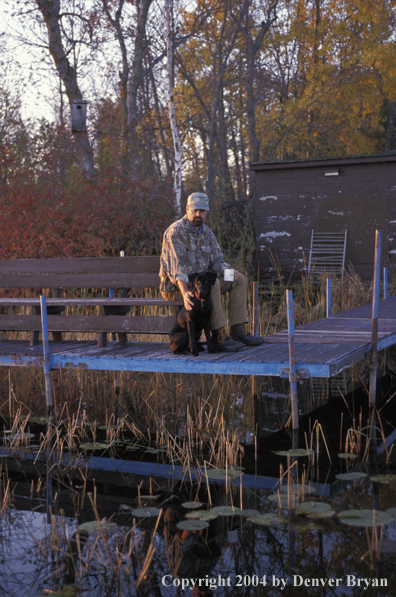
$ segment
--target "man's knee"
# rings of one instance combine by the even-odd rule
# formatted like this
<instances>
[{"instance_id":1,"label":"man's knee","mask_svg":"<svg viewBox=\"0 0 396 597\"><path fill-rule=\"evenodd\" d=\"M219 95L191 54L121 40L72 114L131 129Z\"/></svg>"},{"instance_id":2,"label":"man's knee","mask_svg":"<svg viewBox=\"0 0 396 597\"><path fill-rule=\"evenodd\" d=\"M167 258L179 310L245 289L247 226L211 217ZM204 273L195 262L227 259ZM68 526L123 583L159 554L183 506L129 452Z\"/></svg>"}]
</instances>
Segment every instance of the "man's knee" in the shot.
<instances>
[{"instance_id":1,"label":"man's knee","mask_svg":"<svg viewBox=\"0 0 396 597\"><path fill-rule=\"evenodd\" d=\"M176 290L177 291L168 292L160 290L161 297L168 301L176 301L180 300L181 301L183 300L180 291Z\"/></svg>"},{"instance_id":2,"label":"man's knee","mask_svg":"<svg viewBox=\"0 0 396 597\"><path fill-rule=\"evenodd\" d=\"M211 294L216 294L220 292L220 282L219 278L217 278L214 285L213 285L211 290Z\"/></svg>"},{"instance_id":3,"label":"man's knee","mask_svg":"<svg viewBox=\"0 0 396 597\"><path fill-rule=\"evenodd\" d=\"M246 287L246 280L245 276L241 273L239 271L239 274L237 280L234 281L235 285L237 286L237 285L241 287Z\"/></svg>"}]
</instances>

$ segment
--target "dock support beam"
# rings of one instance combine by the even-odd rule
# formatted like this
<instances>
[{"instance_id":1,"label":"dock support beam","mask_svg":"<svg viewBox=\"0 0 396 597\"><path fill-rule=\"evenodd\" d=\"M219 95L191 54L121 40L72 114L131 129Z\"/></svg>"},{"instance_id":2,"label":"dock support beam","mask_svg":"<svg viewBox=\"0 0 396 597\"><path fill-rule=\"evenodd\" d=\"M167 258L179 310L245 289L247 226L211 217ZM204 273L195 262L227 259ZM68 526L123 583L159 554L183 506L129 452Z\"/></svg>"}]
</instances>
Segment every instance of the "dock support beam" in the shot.
<instances>
[{"instance_id":1,"label":"dock support beam","mask_svg":"<svg viewBox=\"0 0 396 597\"><path fill-rule=\"evenodd\" d=\"M287 290L287 310L288 332L289 354L289 375L291 398L292 428L294 430L299 430L299 425L298 407L297 392L296 369L295 357L294 336L294 324L293 301L293 294L291 290Z\"/></svg>"},{"instance_id":2,"label":"dock support beam","mask_svg":"<svg viewBox=\"0 0 396 597\"><path fill-rule=\"evenodd\" d=\"M370 406L374 406L376 401L377 369L378 367L378 351L377 347L378 335L378 321L379 305L380 283L381 252L382 236L382 232L376 229L375 246L375 257L374 270L373 291L372 314L371 344L370 369L369 396Z\"/></svg>"},{"instance_id":3,"label":"dock support beam","mask_svg":"<svg viewBox=\"0 0 396 597\"><path fill-rule=\"evenodd\" d=\"M46 470L46 506L47 524L51 524L52 506L52 475L51 477L52 461L51 422L53 407L52 396L50 363L49 346L48 333L47 312L46 299L45 295L41 295L40 300L43 349L43 364L45 380L45 390L48 419L47 428L47 446L46 451L47 455Z\"/></svg>"},{"instance_id":4,"label":"dock support beam","mask_svg":"<svg viewBox=\"0 0 396 597\"><path fill-rule=\"evenodd\" d=\"M43 353L43 364L45 380L45 392L46 398L47 412L48 416L51 416L53 408L51 382L50 365L49 346L48 333L47 312L46 299L45 295L40 296L41 317L42 331Z\"/></svg>"},{"instance_id":5,"label":"dock support beam","mask_svg":"<svg viewBox=\"0 0 396 597\"><path fill-rule=\"evenodd\" d=\"M251 380L252 394L252 417L253 429L255 433L256 431L258 436L260 435L258 422L258 403L257 388L255 376L252 376ZM253 292L253 335L258 337L259 311L259 286L258 282L253 282L252 286Z\"/></svg>"},{"instance_id":6,"label":"dock support beam","mask_svg":"<svg viewBox=\"0 0 396 597\"><path fill-rule=\"evenodd\" d=\"M326 316L327 318L331 317L331 278L326 278Z\"/></svg>"}]
</instances>

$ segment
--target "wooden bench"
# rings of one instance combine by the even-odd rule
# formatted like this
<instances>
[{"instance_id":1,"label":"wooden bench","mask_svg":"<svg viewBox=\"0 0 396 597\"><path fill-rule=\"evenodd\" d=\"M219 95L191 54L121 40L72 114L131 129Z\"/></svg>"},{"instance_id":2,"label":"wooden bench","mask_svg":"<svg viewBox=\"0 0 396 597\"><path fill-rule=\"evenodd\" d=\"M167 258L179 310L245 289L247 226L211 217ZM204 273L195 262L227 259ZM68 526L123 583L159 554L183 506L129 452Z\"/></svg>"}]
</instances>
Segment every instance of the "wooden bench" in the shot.
<instances>
[{"instance_id":1,"label":"wooden bench","mask_svg":"<svg viewBox=\"0 0 396 597\"><path fill-rule=\"evenodd\" d=\"M0 307L3 312L0 316L0 331L31 331L30 345L38 344L41 330L40 303L39 294L47 295L48 330L52 335L54 340L62 341L62 332L92 332L97 333L99 347L106 346L108 333L117 333L119 342L127 342L127 333L140 334L168 334L173 324L175 316L182 306L182 302L176 301L170 302L160 298L144 298L143 289L158 288L160 257L121 257L54 259L8 260L0 261ZM99 307L99 315L64 315L65 307ZM172 306L173 315L169 316L146 315L141 313L148 307L160 307L165 305ZM14 313L3 313L10 306L26 306L31 308L32 314L22 316ZM15 298L15 290L23 291L24 298ZM84 289L78 298L69 294L75 294L77 289ZM133 307L140 314L126 315ZM116 297L113 289L119 289Z\"/></svg>"}]
</instances>

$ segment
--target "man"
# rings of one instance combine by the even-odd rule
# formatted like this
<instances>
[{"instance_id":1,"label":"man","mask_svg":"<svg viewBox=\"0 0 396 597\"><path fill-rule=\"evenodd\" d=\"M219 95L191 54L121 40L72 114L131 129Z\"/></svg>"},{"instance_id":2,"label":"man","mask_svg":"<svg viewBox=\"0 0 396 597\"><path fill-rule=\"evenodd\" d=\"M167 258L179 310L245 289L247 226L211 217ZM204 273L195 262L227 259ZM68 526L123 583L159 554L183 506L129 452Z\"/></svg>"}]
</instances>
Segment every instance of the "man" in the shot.
<instances>
[{"instance_id":1,"label":"man","mask_svg":"<svg viewBox=\"0 0 396 597\"><path fill-rule=\"evenodd\" d=\"M182 300L186 309L191 310L193 293L188 285L188 274L204 270L212 270L217 274L218 278L212 289L211 296L213 307L213 311L210 322L214 350L225 352L236 352L245 346L258 346L264 342L264 338L252 336L248 331L246 279L241 273L235 270L233 282L225 282L224 277L224 270L232 267L224 262L223 254L213 232L204 224L209 210L209 199L206 194L194 192L187 199L186 216L172 224L164 233L161 258L160 276L161 280L160 289L162 296L167 300ZM229 305L228 310L231 338L225 331L226 321L223 310L221 295L229 292Z\"/></svg>"}]
</instances>

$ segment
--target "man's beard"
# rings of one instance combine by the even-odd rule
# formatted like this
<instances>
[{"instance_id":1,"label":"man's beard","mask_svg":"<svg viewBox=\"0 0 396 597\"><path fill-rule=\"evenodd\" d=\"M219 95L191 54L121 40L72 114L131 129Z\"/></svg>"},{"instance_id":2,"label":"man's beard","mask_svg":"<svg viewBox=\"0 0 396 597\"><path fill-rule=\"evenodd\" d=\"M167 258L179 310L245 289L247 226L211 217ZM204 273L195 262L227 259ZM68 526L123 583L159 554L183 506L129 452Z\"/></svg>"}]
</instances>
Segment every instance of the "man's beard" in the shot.
<instances>
[{"instance_id":1,"label":"man's beard","mask_svg":"<svg viewBox=\"0 0 396 597\"><path fill-rule=\"evenodd\" d=\"M196 217L194 217L193 222L197 224L201 224L202 222L202 218L198 216Z\"/></svg>"}]
</instances>

